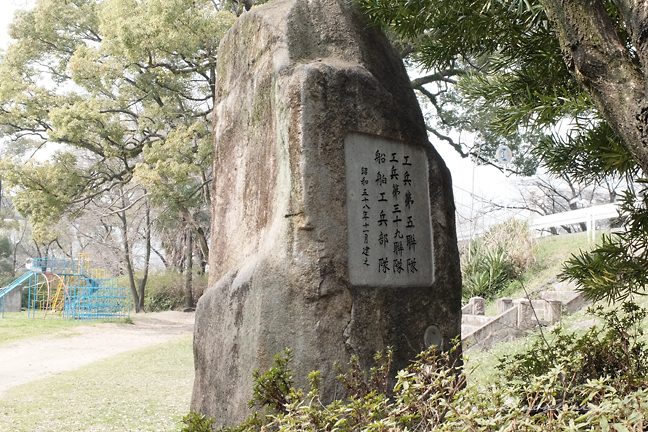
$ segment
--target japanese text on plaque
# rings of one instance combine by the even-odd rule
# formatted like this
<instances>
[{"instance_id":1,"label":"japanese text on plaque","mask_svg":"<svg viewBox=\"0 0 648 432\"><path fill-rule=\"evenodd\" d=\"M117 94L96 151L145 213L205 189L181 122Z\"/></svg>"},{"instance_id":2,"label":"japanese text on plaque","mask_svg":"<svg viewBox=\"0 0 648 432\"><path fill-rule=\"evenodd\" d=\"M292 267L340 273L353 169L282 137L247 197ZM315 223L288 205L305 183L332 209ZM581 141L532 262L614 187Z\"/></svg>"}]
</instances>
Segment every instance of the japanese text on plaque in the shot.
<instances>
[{"instance_id":1,"label":"japanese text on plaque","mask_svg":"<svg viewBox=\"0 0 648 432\"><path fill-rule=\"evenodd\" d=\"M422 149L399 142L361 135L353 134L345 141L347 162L347 182L349 238L349 261L352 283L361 285L414 286L428 285L432 282L431 235L428 190L427 160Z\"/></svg>"}]
</instances>

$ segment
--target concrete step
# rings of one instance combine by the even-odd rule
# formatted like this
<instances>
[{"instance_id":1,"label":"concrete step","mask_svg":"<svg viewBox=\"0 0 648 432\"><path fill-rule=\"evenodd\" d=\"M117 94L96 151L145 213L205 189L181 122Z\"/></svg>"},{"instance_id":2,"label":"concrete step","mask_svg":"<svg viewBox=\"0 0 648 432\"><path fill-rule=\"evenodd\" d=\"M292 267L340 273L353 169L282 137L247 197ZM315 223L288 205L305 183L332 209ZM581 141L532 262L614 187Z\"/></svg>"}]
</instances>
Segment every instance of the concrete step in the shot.
<instances>
[{"instance_id":1,"label":"concrete step","mask_svg":"<svg viewBox=\"0 0 648 432\"><path fill-rule=\"evenodd\" d=\"M566 303L583 294L576 291L570 290L548 290L539 292L539 298L547 300L558 300L564 303Z\"/></svg>"},{"instance_id":2,"label":"concrete step","mask_svg":"<svg viewBox=\"0 0 648 432\"><path fill-rule=\"evenodd\" d=\"M480 327L490 322L495 316L478 315L464 314L462 316L462 325L467 325Z\"/></svg>"},{"instance_id":3,"label":"concrete step","mask_svg":"<svg viewBox=\"0 0 648 432\"><path fill-rule=\"evenodd\" d=\"M480 326L474 326L462 324L461 326L461 330L462 338L480 328Z\"/></svg>"},{"instance_id":4,"label":"concrete step","mask_svg":"<svg viewBox=\"0 0 648 432\"><path fill-rule=\"evenodd\" d=\"M572 291L576 289L576 285L572 282L568 281L564 281L562 282L555 282L550 285L552 285L554 290L557 291Z\"/></svg>"},{"instance_id":5,"label":"concrete step","mask_svg":"<svg viewBox=\"0 0 648 432\"><path fill-rule=\"evenodd\" d=\"M466 344L463 349L470 349L471 345L475 347L487 348L496 342L518 337L524 334L528 326L529 300L518 299L520 301L513 301L512 305L515 310L510 310L499 316L499 320L495 321L496 316L476 315L466 313L462 314L462 339ZM535 323L536 315L541 322L546 318L554 321L561 311L553 309L558 306L547 301L559 301L562 305L562 312L573 313L588 305L589 301L585 300L583 293L575 290L572 284L555 284L553 289L539 292L540 299L531 300L531 305L536 309L531 319ZM479 334L479 339L475 336L467 337L482 327L486 327L486 331ZM523 318L521 322L518 313L521 309ZM473 311L469 304L464 309ZM549 317L545 317L545 312L549 313Z\"/></svg>"},{"instance_id":6,"label":"concrete step","mask_svg":"<svg viewBox=\"0 0 648 432\"><path fill-rule=\"evenodd\" d=\"M540 291L540 297L547 300L560 300L563 305L563 310L568 313L574 313L591 303L585 299L584 293L576 291Z\"/></svg>"}]
</instances>

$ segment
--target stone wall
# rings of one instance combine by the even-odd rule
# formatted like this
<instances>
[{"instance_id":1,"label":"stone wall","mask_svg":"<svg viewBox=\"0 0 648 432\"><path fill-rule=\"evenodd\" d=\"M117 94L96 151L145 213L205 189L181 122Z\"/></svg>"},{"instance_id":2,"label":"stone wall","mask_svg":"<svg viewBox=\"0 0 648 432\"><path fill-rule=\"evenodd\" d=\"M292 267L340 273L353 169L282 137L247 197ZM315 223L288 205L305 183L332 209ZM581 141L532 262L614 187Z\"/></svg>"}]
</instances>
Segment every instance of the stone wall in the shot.
<instances>
[{"instance_id":1,"label":"stone wall","mask_svg":"<svg viewBox=\"0 0 648 432\"><path fill-rule=\"evenodd\" d=\"M21 287L17 287L17 288L4 295L0 300L0 312L21 312L21 299L22 291Z\"/></svg>"}]
</instances>

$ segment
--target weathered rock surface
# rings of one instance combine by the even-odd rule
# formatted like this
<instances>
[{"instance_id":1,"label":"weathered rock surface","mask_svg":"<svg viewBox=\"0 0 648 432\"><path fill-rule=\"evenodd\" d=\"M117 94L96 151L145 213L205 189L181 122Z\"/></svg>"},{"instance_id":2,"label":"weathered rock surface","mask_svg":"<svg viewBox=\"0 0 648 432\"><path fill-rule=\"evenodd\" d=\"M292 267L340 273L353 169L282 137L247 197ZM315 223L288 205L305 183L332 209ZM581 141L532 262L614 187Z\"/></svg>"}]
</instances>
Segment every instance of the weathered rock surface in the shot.
<instances>
[{"instance_id":1,"label":"weathered rock surface","mask_svg":"<svg viewBox=\"0 0 648 432\"><path fill-rule=\"evenodd\" d=\"M395 352L395 371L407 365L425 347L424 334L432 342L441 336L444 349L460 331L461 284L455 231L453 199L449 172L427 138L423 118L400 59L381 33L369 27L363 17L342 0L280 0L243 14L220 45L216 106L214 112L214 152L213 217L210 262L210 288L197 305L194 343L196 374L191 408L215 418L218 426L230 426L250 413L246 405L252 394L252 370L270 368L273 356L288 348L293 348L296 385L307 387L306 377L311 370L322 370L325 401L343 395L335 380L334 360L348 361L351 355L359 356L362 367L371 367L374 353L391 345ZM386 168L398 169L402 181L407 174L403 155L419 155L415 161L426 170L419 172L414 204L422 209L412 215L417 224L430 225L420 232L417 249L405 249L400 268L391 249L379 252L390 264L378 267L376 214L372 213L371 252L354 242L362 234L347 228L351 205L360 206L362 187L348 179L347 170L364 169L362 147L376 143L377 151L397 149L401 165ZM405 213L400 226L390 218L391 238L405 232ZM371 261L357 263L364 251L371 254ZM407 206L393 202L388 205L405 212ZM407 276L419 271L425 274L416 280ZM393 200L405 196L405 183L402 196L390 191Z\"/></svg>"}]
</instances>

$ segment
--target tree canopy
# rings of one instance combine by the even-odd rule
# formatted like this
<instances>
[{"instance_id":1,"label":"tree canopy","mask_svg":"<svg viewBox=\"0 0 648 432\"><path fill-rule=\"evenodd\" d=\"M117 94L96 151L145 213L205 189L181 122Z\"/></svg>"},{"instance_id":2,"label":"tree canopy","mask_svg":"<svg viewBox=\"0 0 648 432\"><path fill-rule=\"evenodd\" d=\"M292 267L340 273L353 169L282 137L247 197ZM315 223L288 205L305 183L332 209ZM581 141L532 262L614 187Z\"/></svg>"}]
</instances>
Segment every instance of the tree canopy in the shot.
<instances>
[{"instance_id":1,"label":"tree canopy","mask_svg":"<svg viewBox=\"0 0 648 432\"><path fill-rule=\"evenodd\" d=\"M169 204L189 217L210 178L210 132L208 125L212 107L218 42L236 17L231 13L217 10L210 1L176 0L76 0L72 1L40 0L33 9L18 12L9 31L14 41L0 61L0 126L5 137L16 143L17 154L4 160L2 167L7 186L15 188L17 209L30 217L38 236L44 238L53 235L46 230L67 209L79 209L115 186L137 180L146 186L152 200L158 204ZM25 161L25 155L47 142L66 144L49 162Z\"/></svg>"},{"instance_id":2,"label":"tree canopy","mask_svg":"<svg viewBox=\"0 0 648 432\"><path fill-rule=\"evenodd\" d=\"M38 0L34 8L17 12L10 27L10 35L14 41L0 59L0 131L6 144L0 168L4 187L10 190L15 208L32 222L34 239L45 244L56 239L59 234L57 222L63 218L72 221L89 212L95 215L96 227L103 239L113 236L113 225L119 232L114 241L121 245L122 261L128 274L138 311L143 304L143 293L151 250L151 229L160 230L161 246L173 255L178 248L184 257L193 253L193 247L186 248L186 227L191 229L204 264L209 252L211 157L211 133L209 125L214 101L217 51L220 40L236 18L235 14L221 9L220 3L206 0ZM135 241L144 249L144 277L139 282L134 278ZM55 145L56 151L43 159L42 147ZM177 238L177 232L183 233L183 244L163 240ZM182 257L173 264L182 270ZM151 219L151 210L161 217Z\"/></svg>"}]
</instances>

